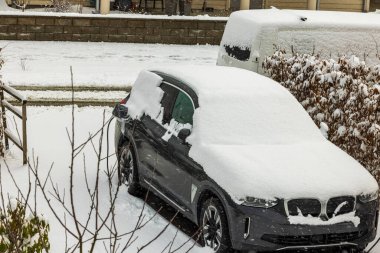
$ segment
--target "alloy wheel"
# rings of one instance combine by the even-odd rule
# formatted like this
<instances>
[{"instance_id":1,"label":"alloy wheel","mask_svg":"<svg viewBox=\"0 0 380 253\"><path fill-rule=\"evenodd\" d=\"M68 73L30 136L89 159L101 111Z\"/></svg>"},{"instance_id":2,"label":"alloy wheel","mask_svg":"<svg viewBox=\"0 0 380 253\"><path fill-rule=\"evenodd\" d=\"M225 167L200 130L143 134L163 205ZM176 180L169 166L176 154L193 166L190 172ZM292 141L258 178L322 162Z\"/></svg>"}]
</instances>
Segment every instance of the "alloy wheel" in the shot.
<instances>
[{"instance_id":1,"label":"alloy wheel","mask_svg":"<svg viewBox=\"0 0 380 253\"><path fill-rule=\"evenodd\" d=\"M211 248L214 252L218 251L221 245L223 229L222 231L222 224L221 217L216 207L215 207L211 205L209 206L208 206L204 213L203 220L203 238L206 246Z\"/></svg>"},{"instance_id":2,"label":"alloy wheel","mask_svg":"<svg viewBox=\"0 0 380 253\"><path fill-rule=\"evenodd\" d=\"M134 171L134 161L132 153L130 149L130 148L127 147L123 149L120 159L120 171L122 178L121 183L124 183L128 188L133 183Z\"/></svg>"}]
</instances>

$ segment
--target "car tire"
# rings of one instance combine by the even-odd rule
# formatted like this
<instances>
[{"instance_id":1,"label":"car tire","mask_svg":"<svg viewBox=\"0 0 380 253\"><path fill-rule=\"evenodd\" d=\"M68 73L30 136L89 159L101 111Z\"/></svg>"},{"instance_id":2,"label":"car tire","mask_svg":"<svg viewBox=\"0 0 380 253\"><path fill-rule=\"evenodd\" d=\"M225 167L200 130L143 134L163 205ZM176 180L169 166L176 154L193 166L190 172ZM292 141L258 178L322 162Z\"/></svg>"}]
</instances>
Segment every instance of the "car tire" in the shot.
<instances>
[{"instance_id":1,"label":"car tire","mask_svg":"<svg viewBox=\"0 0 380 253\"><path fill-rule=\"evenodd\" d=\"M142 189L138 181L138 176L137 163L135 153L132 145L128 141L121 146L119 150L118 163L118 180L119 186L126 185L128 189L128 193L134 196L139 197L142 193Z\"/></svg>"},{"instance_id":2,"label":"car tire","mask_svg":"<svg viewBox=\"0 0 380 253\"><path fill-rule=\"evenodd\" d=\"M222 204L217 198L210 198L203 203L201 211L200 219L201 231L202 231L201 240L202 245L210 248L216 253L231 253L235 251L231 249L231 243L229 233L227 217Z\"/></svg>"}]
</instances>

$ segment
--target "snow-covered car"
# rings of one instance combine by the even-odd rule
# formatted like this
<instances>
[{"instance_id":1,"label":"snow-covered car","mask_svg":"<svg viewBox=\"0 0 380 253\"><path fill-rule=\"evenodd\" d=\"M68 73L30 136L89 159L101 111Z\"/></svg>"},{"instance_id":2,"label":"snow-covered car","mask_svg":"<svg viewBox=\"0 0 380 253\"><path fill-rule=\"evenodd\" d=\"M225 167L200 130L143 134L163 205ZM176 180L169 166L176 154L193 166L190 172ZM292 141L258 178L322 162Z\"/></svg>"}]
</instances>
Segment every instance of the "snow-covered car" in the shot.
<instances>
[{"instance_id":1,"label":"snow-covered car","mask_svg":"<svg viewBox=\"0 0 380 253\"><path fill-rule=\"evenodd\" d=\"M264 10L254 10L238 11L231 14L225 29L219 50L217 65L243 68L263 74L262 64L266 57L273 55L277 48L286 50L289 54L296 52L302 54L317 54L325 58L337 58L343 55L364 56L366 62L371 65L379 62L378 53L378 46L380 42L380 15L373 13L352 13L346 12L291 10L268 9Z\"/></svg>"},{"instance_id":2,"label":"snow-covered car","mask_svg":"<svg viewBox=\"0 0 380 253\"><path fill-rule=\"evenodd\" d=\"M114 108L114 114L117 118L115 133L115 144L118 156L120 181L126 184L130 193L134 195L139 194L142 188L149 189L201 227L203 232L203 243L215 252L230 252L231 248L238 250L290 250L324 248L363 250L376 236L378 209L378 185L370 173L355 160L327 140L295 98L284 88L272 80L249 71L230 67L200 67L172 68L142 71L136 81L129 96Z\"/></svg>"}]
</instances>

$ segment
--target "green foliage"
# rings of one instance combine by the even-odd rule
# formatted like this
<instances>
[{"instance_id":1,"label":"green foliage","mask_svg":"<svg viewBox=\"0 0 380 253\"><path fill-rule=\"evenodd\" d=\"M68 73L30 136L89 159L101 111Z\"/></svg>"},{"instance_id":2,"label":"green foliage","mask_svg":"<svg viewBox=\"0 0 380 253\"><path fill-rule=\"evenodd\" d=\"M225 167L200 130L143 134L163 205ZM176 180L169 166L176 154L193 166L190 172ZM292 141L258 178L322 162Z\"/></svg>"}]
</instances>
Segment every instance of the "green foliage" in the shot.
<instances>
[{"instance_id":1,"label":"green foliage","mask_svg":"<svg viewBox=\"0 0 380 253\"><path fill-rule=\"evenodd\" d=\"M38 253L49 252L50 246L48 234L50 228L48 222L42 218L31 214L26 218L26 207L18 201L14 200L11 200L6 211L0 210L0 253L12 252L17 253Z\"/></svg>"}]
</instances>

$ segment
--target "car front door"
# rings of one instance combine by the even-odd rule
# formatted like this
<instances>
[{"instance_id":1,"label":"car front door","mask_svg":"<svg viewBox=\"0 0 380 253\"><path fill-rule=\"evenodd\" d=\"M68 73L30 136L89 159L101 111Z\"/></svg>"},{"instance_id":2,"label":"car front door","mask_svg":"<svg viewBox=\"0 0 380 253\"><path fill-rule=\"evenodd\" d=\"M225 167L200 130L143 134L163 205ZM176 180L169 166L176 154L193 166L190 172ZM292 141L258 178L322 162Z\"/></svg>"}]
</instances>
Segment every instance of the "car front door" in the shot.
<instances>
[{"instance_id":1,"label":"car front door","mask_svg":"<svg viewBox=\"0 0 380 253\"><path fill-rule=\"evenodd\" d=\"M162 149L158 150L157 176L160 180L159 184L165 187L165 191L172 200L176 202L184 209L188 209L191 203L192 179L192 174L196 166L197 166L189 156L190 145L177 136L182 129L188 129L191 131L193 123L193 116L195 108L192 99L188 94L181 90L180 89L177 96L175 99L170 121L165 127L167 130L164 136L161 138L168 142Z\"/></svg>"}]
</instances>

